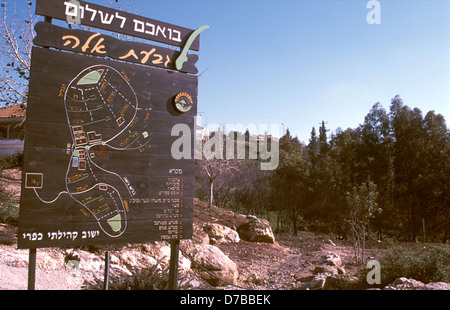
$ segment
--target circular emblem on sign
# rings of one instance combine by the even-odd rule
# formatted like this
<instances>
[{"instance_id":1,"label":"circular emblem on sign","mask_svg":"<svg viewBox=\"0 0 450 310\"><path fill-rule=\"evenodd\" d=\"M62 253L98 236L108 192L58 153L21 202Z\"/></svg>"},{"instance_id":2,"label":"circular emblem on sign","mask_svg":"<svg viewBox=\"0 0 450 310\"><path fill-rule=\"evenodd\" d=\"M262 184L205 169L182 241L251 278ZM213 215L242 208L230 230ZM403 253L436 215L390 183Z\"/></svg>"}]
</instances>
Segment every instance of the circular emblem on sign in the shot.
<instances>
[{"instance_id":1,"label":"circular emblem on sign","mask_svg":"<svg viewBox=\"0 0 450 310\"><path fill-rule=\"evenodd\" d=\"M181 112L185 112L189 111L192 107L193 106L193 102L192 97L188 94L184 92L181 93L180 93L175 97L174 101L176 109Z\"/></svg>"}]
</instances>

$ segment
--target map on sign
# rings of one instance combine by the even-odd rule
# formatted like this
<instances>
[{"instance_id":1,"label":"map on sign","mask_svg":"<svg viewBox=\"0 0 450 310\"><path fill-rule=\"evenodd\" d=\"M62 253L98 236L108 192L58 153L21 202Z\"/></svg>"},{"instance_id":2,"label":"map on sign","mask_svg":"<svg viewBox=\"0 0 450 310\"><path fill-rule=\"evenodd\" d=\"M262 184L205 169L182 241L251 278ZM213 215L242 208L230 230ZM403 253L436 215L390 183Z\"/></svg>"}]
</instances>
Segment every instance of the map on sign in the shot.
<instances>
[{"instance_id":1,"label":"map on sign","mask_svg":"<svg viewBox=\"0 0 450 310\"><path fill-rule=\"evenodd\" d=\"M199 32L178 26L81 1L73 2L66 1L38 0L36 4L36 14L66 21L68 7L79 6L80 11L75 8L71 13L83 12L79 21L95 29L89 31L57 26L46 20L35 25L36 35L33 42L27 103L27 118L24 145L24 159L18 235L18 248L57 247L176 240L193 238L193 207L195 175L195 160L189 157L175 158L171 152L181 136L195 142L195 116L197 112L198 80L196 64L199 56L191 51L199 51ZM139 37L150 42L125 41L98 32L96 28ZM135 26L144 25L162 30L153 35L141 34ZM154 45L152 41L180 47L181 51ZM192 154L195 146L191 143L183 146L183 150ZM173 133L179 123L190 130ZM115 18L107 20L99 17L107 15ZM175 41L168 39L168 35L174 35Z\"/></svg>"},{"instance_id":2,"label":"map on sign","mask_svg":"<svg viewBox=\"0 0 450 310\"><path fill-rule=\"evenodd\" d=\"M24 146L23 188L21 196L20 224L18 238L20 248L68 246L184 239L192 237L194 182L195 162L191 159L175 159L171 153L173 142L180 138L171 134L174 125L181 123L193 128L196 109L197 77L185 74L81 55L34 47L29 100L27 108L27 129ZM181 93L189 94L194 104L188 111L182 112L175 109L174 98Z\"/></svg>"},{"instance_id":3,"label":"map on sign","mask_svg":"<svg viewBox=\"0 0 450 310\"><path fill-rule=\"evenodd\" d=\"M145 129L150 121L150 108L139 108L138 100L135 92L127 80L114 68L104 65L96 65L85 69L68 84L64 97L64 101L67 117L67 125L72 137L70 144L70 157L64 182L66 190L60 193L54 200L46 201L39 196L39 192L35 186L34 191L42 202L52 204L63 194L66 194L83 207L84 211L93 216L98 223L101 230L110 237L117 237L123 234L127 226L127 210L125 198L129 199L137 193L126 176L121 176L113 170L108 170L102 167L102 162L106 160L105 150L125 151L130 150L143 150L151 141L151 134ZM142 130L134 130L137 126ZM44 180L38 182L43 185Z\"/></svg>"}]
</instances>

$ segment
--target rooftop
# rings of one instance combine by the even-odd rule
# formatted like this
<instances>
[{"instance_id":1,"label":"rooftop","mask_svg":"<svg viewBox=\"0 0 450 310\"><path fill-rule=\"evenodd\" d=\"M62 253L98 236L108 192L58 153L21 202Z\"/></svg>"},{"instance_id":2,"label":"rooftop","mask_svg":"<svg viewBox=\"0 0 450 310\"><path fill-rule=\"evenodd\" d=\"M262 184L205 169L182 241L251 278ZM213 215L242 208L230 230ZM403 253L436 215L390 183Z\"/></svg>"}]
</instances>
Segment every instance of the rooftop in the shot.
<instances>
[{"instance_id":1,"label":"rooftop","mask_svg":"<svg viewBox=\"0 0 450 310\"><path fill-rule=\"evenodd\" d=\"M25 111L24 106L20 104L15 104L17 105L11 105L0 108L0 118L16 118L25 117Z\"/></svg>"}]
</instances>

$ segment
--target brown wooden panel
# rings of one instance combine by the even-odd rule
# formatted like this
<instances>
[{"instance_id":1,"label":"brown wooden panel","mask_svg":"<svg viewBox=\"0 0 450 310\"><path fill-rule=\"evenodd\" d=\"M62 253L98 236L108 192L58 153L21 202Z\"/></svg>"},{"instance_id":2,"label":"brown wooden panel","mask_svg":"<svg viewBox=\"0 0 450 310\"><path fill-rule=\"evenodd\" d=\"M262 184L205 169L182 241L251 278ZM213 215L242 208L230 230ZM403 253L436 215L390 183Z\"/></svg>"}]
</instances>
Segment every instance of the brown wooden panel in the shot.
<instances>
[{"instance_id":1,"label":"brown wooden panel","mask_svg":"<svg viewBox=\"0 0 450 310\"><path fill-rule=\"evenodd\" d=\"M148 18L83 1L78 0L81 7L79 17L82 25L90 26L106 30L151 40L176 46L183 46L186 41L193 30L167 23ZM62 20L67 20L66 9L70 12L70 4L64 5L69 1L61 0L38 0L36 4L36 14L50 17ZM199 50L199 37L197 37L190 48L197 51Z\"/></svg>"},{"instance_id":2,"label":"brown wooden panel","mask_svg":"<svg viewBox=\"0 0 450 310\"><path fill-rule=\"evenodd\" d=\"M105 66L112 71L116 71L117 74L115 79L108 81L115 87L124 83L125 79L132 88L139 88L138 95L145 95L151 99L151 93L160 90L171 91L174 96L180 92L188 92L193 98L197 98L198 86L198 77L177 72L170 72L159 69L94 57L51 50L49 49L34 47L32 53L31 71L33 72L30 77L30 95L35 96L52 96L56 93L64 96L65 89L61 89L63 84L67 85L85 70L92 67ZM59 89L55 89L54 79L59 79ZM39 87L33 88L36 80L40 83Z\"/></svg>"},{"instance_id":3,"label":"brown wooden panel","mask_svg":"<svg viewBox=\"0 0 450 310\"><path fill-rule=\"evenodd\" d=\"M169 233L162 231L153 231L151 226L147 227L139 225L141 223L160 220L170 215L172 219L180 218L179 213L182 208L183 219L192 219L192 209L183 201L189 201L194 195L193 161L183 160L178 161L160 156L146 155L147 163L142 162L143 157L129 152L124 156L116 152L116 161L108 154L106 158L92 164L97 157L81 171L71 165L71 158L57 156L58 150L52 152L44 147L32 155L33 160L25 160L27 164L24 170L24 181L22 187L19 244L19 248L68 245L75 246L86 244L121 242L139 242L161 240L161 235L167 237ZM48 232L68 231L68 227L72 227L70 231L77 231L81 237L81 231L98 231L96 240L84 240L80 238L72 240L54 240L50 243L45 243L51 236L46 236ZM40 240L32 240L22 233L39 234L44 238ZM110 221L119 215L120 222L110 225ZM146 233L145 239L140 239L133 232L139 232L141 238ZM115 224L119 226L118 230L114 231ZM27 148L27 154L34 150ZM192 229L186 225L185 230Z\"/></svg>"},{"instance_id":4,"label":"brown wooden panel","mask_svg":"<svg viewBox=\"0 0 450 310\"><path fill-rule=\"evenodd\" d=\"M134 189L136 193L128 193L124 191L123 199L145 198L163 196L168 196L161 191L171 191L170 196L182 196L191 197L194 193L193 177L178 176L174 175L170 177L166 176L148 175L132 175L124 175ZM84 194L85 187L91 188L99 185L102 181L106 180L116 185L117 188L126 186L120 178L113 179L113 175L104 172L96 174L98 180L92 177L83 179L78 182L68 183L63 182L66 178L70 178L72 174L67 175L67 170L60 172L43 172L43 187L36 190L40 198L46 201L54 200L60 192L69 192L80 197ZM35 191L24 187L24 195L21 197L22 201L26 200L31 203L36 202L43 203L35 199L37 198ZM63 193L58 199L58 205L73 205L72 199L67 193ZM28 214L40 213L39 208L29 210ZM47 208L57 208L57 204L53 205L48 204ZM138 219L142 216L138 214L129 216ZM145 201L132 200L137 203L144 203Z\"/></svg>"},{"instance_id":5,"label":"brown wooden panel","mask_svg":"<svg viewBox=\"0 0 450 310\"><path fill-rule=\"evenodd\" d=\"M132 129L129 131L117 132L109 128L101 127L90 127L90 132L85 142L90 142L90 152L93 152L104 157L108 154L115 151L119 153L120 158L128 156L121 151L133 154L135 150L146 154L159 155L170 155L172 146L176 140L181 139L176 132L176 136L172 136L170 132L154 132L144 129ZM82 140L74 138L70 128L66 125L46 122L44 127L42 122L27 121L27 125L26 130L30 131L25 140L25 147L32 147L41 150L45 150L45 148L55 148L57 153L66 153L68 143L72 146L80 148L85 147ZM193 155L195 133L191 131L190 135L183 136L183 139L190 139L182 146L187 147L190 142L191 155ZM91 136L98 136L100 140L92 142L89 140ZM38 154L37 150L33 150L33 155ZM80 141L80 146L76 143ZM96 157L96 154L91 155ZM110 140L112 136L114 139Z\"/></svg>"},{"instance_id":6,"label":"brown wooden panel","mask_svg":"<svg viewBox=\"0 0 450 310\"><path fill-rule=\"evenodd\" d=\"M177 92L190 91L196 103L197 77L177 72L169 73L165 70L35 47L33 53L24 154L24 162L19 231L19 248L27 248L53 246L75 246L89 244L135 242L189 238L192 231L192 205L195 159L175 159L170 152L173 141L180 137L171 137L170 131L173 125L180 123L188 125L191 130L190 138L194 139L194 118L196 107L184 114L176 114L170 106L171 99ZM153 224L161 220L180 220L183 224L175 225ZM185 201L181 213L180 200ZM104 94L95 98L91 95L98 93Z\"/></svg>"},{"instance_id":7,"label":"brown wooden panel","mask_svg":"<svg viewBox=\"0 0 450 310\"><path fill-rule=\"evenodd\" d=\"M69 102L67 106L67 111L63 100L59 98L28 96L28 102L33 104L27 106L27 122L38 122L43 120L47 123L66 125L68 124L67 114L73 114L73 118L82 118L83 114L89 114L89 110L99 111L108 109L104 105L93 103L86 109L81 110L77 106ZM172 105L172 101L167 99L163 102L159 103L155 98L152 102L151 110L138 111L135 120L130 123L130 128L143 131L145 130L154 133L170 133L175 124L187 124L193 131L194 119L193 114L183 113L175 114L170 106L170 110L164 107ZM114 128L114 123L110 122L95 123L92 127L107 128Z\"/></svg>"},{"instance_id":8,"label":"brown wooden panel","mask_svg":"<svg viewBox=\"0 0 450 310\"><path fill-rule=\"evenodd\" d=\"M65 112L65 106L74 111L83 103L66 96L66 90L71 80L60 75L47 74L38 72L34 72L30 79L31 82L29 100L35 100L43 105L42 110L48 110L49 112L53 109L56 111ZM197 97L192 97L194 104L192 109L184 113L177 111L174 106L174 99L182 88L169 90L143 88L131 85L137 99L139 109L147 111L168 112L171 116L178 117L186 115L192 116L197 114ZM99 95L87 102L91 109L97 109L101 104L106 107L103 103L102 96ZM49 103L44 103L47 99Z\"/></svg>"},{"instance_id":9,"label":"brown wooden panel","mask_svg":"<svg viewBox=\"0 0 450 310\"><path fill-rule=\"evenodd\" d=\"M74 93L66 93L66 89L70 82L69 78L62 79L62 76L36 72L29 78L31 79L29 101L36 100L39 110L42 104L42 112L46 110L49 112L61 112L65 113L65 107L69 110L74 111L81 109L85 110L84 103L88 104L88 110L99 110L101 105L105 110L111 103L104 104L103 98L106 102L111 92L107 95L103 94L95 93L92 99L88 97L81 101L73 97ZM142 88L131 85L136 96L131 96L137 98L139 111L146 112L165 112L177 118L187 115L194 116L197 111L197 98L193 96L194 105L192 109L184 113L175 110L174 103L174 99L180 91L178 89L170 90L162 90L158 89ZM118 101L116 97L111 99L113 106L117 101L117 104L121 104L119 99ZM179 119L173 119L177 122L181 122ZM126 101L121 103L125 105Z\"/></svg>"},{"instance_id":10,"label":"brown wooden panel","mask_svg":"<svg viewBox=\"0 0 450 310\"><path fill-rule=\"evenodd\" d=\"M28 229L21 229L19 226L18 239L20 240L19 249L50 247L71 247L96 244L120 244L122 242L114 238L109 238L103 234L98 228L98 222L88 222L81 221L77 222L67 223L64 229L54 231L44 228L38 224L32 226ZM128 221L127 230L123 235L122 239L127 240L127 243L138 243L150 241L168 241L172 239L192 239L192 229L193 221L191 216L186 218L175 218L135 221ZM174 227L178 228L177 230L169 229Z\"/></svg>"},{"instance_id":11,"label":"brown wooden panel","mask_svg":"<svg viewBox=\"0 0 450 310\"><path fill-rule=\"evenodd\" d=\"M191 160L184 159L176 160L170 155L166 156L151 153L139 155L135 152L113 152L106 148L96 147L90 154L95 153L96 158L85 159L86 164L84 168L74 167L73 162L74 153L68 154L62 153L63 149L53 148L46 148L30 147L26 150L35 153L33 154L24 155L26 162L24 169L25 173L58 173L64 176L69 171L75 174L81 174L87 178L95 175L104 174L106 171L123 176L132 175L145 175L159 177L182 174L184 176L189 176L193 175L195 167L195 163ZM64 177L59 179L63 187L65 181ZM97 159L102 155L106 158ZM145 162L142 158L146 158ZM78 162L82 161L79 158Z\"/></svg>"},{"instance_id":12,"label":"brown wooden panel","mask_svg":"<svg viewBox=\"0 0 450 310\"><path fill-rule=\"evenodd\" d=\"M46 47L50 47L74 52L112 58L118 60L167 69L176 70L175 65L175 61L180 53L171 49L161 47L138 42L126 41L122 41L107 35L81 30L74 30L56 26L46 22L38 22L35 27L37 35L34 39L34 44ZM195 74L198 72L195 64L199 56L191 53L180 71Z\"/></svg>"}]
</instances>

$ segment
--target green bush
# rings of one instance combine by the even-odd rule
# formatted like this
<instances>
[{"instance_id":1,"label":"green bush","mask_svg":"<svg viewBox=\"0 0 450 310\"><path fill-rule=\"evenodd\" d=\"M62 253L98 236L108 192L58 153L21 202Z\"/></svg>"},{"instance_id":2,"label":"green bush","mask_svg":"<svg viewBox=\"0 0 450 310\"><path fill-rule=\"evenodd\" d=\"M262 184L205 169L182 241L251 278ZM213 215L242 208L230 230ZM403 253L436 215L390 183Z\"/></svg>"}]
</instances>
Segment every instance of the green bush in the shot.
<instances>
[{"instance_id":1,"label":"green bush","mask_svg":"<svg viewBox=\"0 0 450 310\"><path fill-rule=\"evenodd\" d=\"M434 282L450 282L450 249L447 248L422 246L424 245L408 249L405 247L397 247L391 252L387 254L380 260L381 272L381 280L383 285L391 284L397 278L402 277L411 278L425 283Z\"/></svg>"},{"instance_id":2,"label":"green bush","mask_svg":"<svg viewBox=\"0 0 450 310\"><path fill-rule=\"evenodd\" d=\"M365 268L360 269L355 275L358 281L334 281L328 284L326 289L333 290L364 290L370 288L377 288L382 289L386 286L393 283L397 278L404 277L417 280L426 284L432 282L450 282L450 248L446 248L434 246L428 246L418 245L413 247L403 246L396 246L380 260L381 284L367 284L367 275L370 270Z\"/></svg>"},{"instance_id":3,"label":"green bush","mask_svg":"<svg viewBox=\"0 0 450 310\"><path fill-rule=\"evenodd\" d=\"M1 187L0 188L0 222L7 223L5 222L13 223L17 223L19 215L19 208L8 193Z\"/></svg>"},{"instance_id":4,"label":"green bush","mask_svg":"<svg viewBox=\"0 0 450 310\"><path fill-rule=\"evenodd\" d=\"M122 276L114 277L110 278L109 285L108 284L109 290L163 290L168 288L169 279L168 278L168 268L161 270L158 263L150 268L134 268L132 272L133 274L129 276ZM103 289L103 283L99 283L85 287L84 289L95 290Z\"/></svg>"},{"instance_id":5,"label":"green bush","mask_svg":"<svg viewBox=\"0 0 450 310\"><path fill-rule=\"evenodd\" d=\"M1 170L6 169L22 169L23 163L23 152L16 152L15 154L9 155L1 155L0 158L0 168Z\"/></svg>"}]
</instances>

